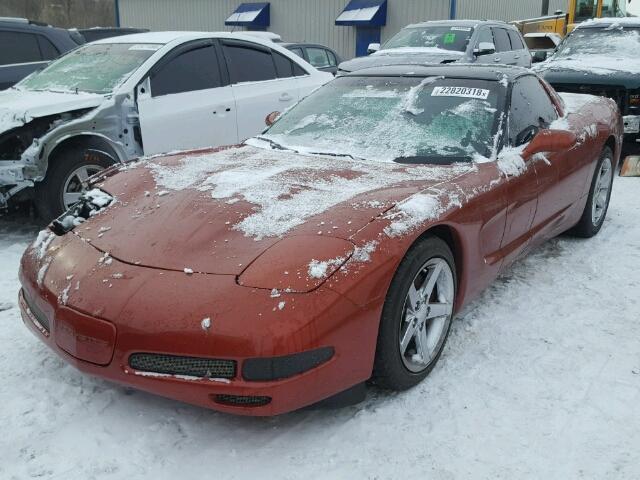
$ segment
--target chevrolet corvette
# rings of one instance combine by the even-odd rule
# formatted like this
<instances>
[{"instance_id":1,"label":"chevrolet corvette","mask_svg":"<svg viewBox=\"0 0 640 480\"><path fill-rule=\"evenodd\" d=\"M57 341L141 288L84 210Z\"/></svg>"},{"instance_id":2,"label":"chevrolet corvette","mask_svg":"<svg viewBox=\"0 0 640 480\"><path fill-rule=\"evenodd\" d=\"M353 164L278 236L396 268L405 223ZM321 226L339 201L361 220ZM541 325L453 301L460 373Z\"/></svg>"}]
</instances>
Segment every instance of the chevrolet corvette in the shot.
<instances>
[{"instance_id":1,"label":"chevrolet corvette","mask_svg":"<svg viewBox=\"0 0 640 480\"><path fill-rule=\"evenodd\" d=\"M366 69L335 79L278 117L263 133L238 146L169 154L113 167L92 178L80 201L42 231L21 259L19 299L24 322L40 340L81 371L181 401L235 414L264 416L284 413L323 401L355 401L368 381L386 389L405 390L421 382L438 363L454 316L518 258L546 240L567 231L586 238L597 234L605 220L623 134L622 121L614 101L599 96L557 93L534 73L517 67L453 65L439 66L393 66Z\"/></svg>"}]
</instances>

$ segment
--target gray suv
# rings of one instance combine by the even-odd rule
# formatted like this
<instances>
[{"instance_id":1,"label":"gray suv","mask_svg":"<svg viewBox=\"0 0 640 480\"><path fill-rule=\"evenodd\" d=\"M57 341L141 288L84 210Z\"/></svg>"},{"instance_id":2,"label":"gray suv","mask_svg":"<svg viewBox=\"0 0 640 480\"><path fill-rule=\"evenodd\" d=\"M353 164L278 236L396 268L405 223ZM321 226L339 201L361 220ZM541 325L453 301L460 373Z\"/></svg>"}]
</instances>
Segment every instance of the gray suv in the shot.
<instances>
[{"instance_id":1,"label":"gray suv","mask_svg":"<svg viewBox=\"0 0 640 480\"><path fill-rule=\"evenodd\" d=\"M367 67L400 64L474 63L515 65L527 68L531 66L531 55L524 42L522 35L514 26L497 21L450 20L448 21L433 21L410 25L404 28L383 45L372 44L368 47L370 55L343 62L339 66L338 74L360 70Z\"/></svg>"}]
</instances>

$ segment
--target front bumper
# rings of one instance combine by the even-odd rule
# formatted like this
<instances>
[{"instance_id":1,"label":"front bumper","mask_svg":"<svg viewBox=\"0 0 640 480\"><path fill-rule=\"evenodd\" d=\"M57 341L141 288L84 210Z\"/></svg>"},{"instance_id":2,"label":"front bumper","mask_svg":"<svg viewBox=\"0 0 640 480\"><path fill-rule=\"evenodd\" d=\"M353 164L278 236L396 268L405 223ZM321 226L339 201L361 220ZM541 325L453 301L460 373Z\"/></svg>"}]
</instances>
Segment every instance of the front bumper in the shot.
<instances>
[{"instance_id":1,"label":"front bumper","mask_svg":"<svg viewBox=\"0 0 640 480\"><path fill-rule=\"evenodd\" d=\"M364 381L371 375L380 312L376 308L360 308L331 290L320 288L308 294L289 294L271 299L270 291L239 286L231 276L205 275L186 275L182 272L164 271L121 263L114 259L108 264L99 261L100 253L70 234L54 239L49 248L50 258L38 259L28 250L23 258L20 275L23 291L19 298L23 321L32 332L66 361L82 371L122 384L181 401L234 414L261 416L281 414L321 401ZM139 352L230 360L236 363L235 374L230 378L159 374L140 371L131 367L130 356ZM330 347L332 355L302 373L274 380L247 380L244 376L251 359L281 357ZM201 323L205 315L211 317L211 326L206 330ZM37 281L43 262L49 262L46 273ZM287 305L280 311L278 304L284 301Z\"/></svg>"}]
</instances>

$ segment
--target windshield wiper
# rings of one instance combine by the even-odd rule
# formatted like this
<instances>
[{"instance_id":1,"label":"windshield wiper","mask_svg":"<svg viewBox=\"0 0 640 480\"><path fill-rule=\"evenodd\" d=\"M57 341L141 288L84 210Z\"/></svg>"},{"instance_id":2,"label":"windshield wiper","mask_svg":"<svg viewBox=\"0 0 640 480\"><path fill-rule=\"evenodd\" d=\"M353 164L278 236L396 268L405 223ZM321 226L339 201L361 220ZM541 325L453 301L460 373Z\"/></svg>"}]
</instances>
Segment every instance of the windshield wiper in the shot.
<instances>
[{"instance_id":1,"label":"windshield wiper","mask_svg":"<svg viewBox=\"0 0 640 480\"><path fill-rule=\"evenodd\" d=\"M353 160L358 160L365 161L366 159L362 157L355 156L351 154L345 153L323 152L308 152L309 154L316 155L321 155L337 157L347 157L352 159Z\"/></svg>"},{"instance_id":2,"label":"windshield wiper","mask_svg":"<svg viewBox=\"0 0 640 480\"><path fill-rule=\"evenodd\" d=\"M264 141L268 143L274 148L280 150L285 150L294 151L295 153L296 150L286 147L271 139L267 138L263 136L255 136L254 138Z\"/></svg>"}]
</instances>

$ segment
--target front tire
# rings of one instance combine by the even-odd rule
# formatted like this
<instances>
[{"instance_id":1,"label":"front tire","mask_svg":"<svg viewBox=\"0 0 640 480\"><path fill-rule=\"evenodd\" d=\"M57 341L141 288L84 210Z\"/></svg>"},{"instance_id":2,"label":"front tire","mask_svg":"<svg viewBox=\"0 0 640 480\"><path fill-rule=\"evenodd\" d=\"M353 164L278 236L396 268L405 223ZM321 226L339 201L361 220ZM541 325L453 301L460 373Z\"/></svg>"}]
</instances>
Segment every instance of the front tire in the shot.
<instances>
[{"instance_id":1,"label":"front tire","mask_svg":"<svg viewBox=\"0 0 640 480\"><path fill-rule=\"evenodd\" d=\"M434 367L442 352L450 329L457 291L457 282L455 264L453 255L447 244L438 237L428 236L412 247L401 263L391 283L383 309L379 331L372 379L378 386L394 390L405 390L415 385L424 379Z\"/></svg>"},{"instance_id":2,"label":"front tire","mask_svg":"<svg viewBox=\"0 0 640 480\"><path fill-rule=\"evenodd\" d=\"M587 238L595 236L600 230L604 222L608 208L612 189L613 179L613 152L609 147L605 147L602 152L593 177L584 211L577 225L570 230L570 233L576 236Z\"/></svg>"},{"instance_id":3,"label":"front tire","mask_svg":"<svg viewBox=\"0 0 640 480\"><path fill-rule=\"evenodd\" d=\"M78 200L83 190L83 183L91 176L111 166L114 162L108 156L95 153L87 146L73 146L64 150L51 159L46 175L43 181L36 185L35 198L37 212L45 221L49 221L59 216Z\"/></svg>"}]
</instances>

